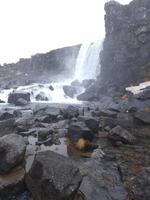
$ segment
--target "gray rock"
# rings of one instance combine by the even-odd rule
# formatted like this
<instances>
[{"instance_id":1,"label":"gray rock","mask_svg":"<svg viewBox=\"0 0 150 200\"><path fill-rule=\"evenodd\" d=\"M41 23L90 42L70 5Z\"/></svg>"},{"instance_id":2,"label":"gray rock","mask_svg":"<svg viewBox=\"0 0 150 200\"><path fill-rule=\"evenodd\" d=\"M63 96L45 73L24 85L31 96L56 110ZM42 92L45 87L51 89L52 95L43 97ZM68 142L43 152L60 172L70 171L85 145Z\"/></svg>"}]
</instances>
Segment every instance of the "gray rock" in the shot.
<instances>
[{"instance_id":1,"label":"gray rock","mask_svg":"<svg viewBox=\"0 0 150 200\"><path fill-rule=\"evenodd\" d=\"M135 139L134 136L125 129L120 126L117 126L111 130L108 135L108 138L113 141L118 142L122 142L126 144L130 144L134 143Z\"/></svg>"},{"instance_id":2,"label":"gray rock","mask_svg":"<svg viewBox=\"0 0 150 200\"><path fill-rule=\"evenodd\" d=\"M11 92L8 98L8 103L14 104L14 105L18 106L22 106L23 104L23 106L30 102L30 93L17 92L13 92L12 94Z\"/></svg>"},{"instance_id":3,"label":"gray rock","mask_svg":"<svg viewBox=\"0 0 150 200\"><path fill-rule=\"evenodd\" d=\"M4 112L0 113L0 121L5 120L7 120L13 118L15 116L11 113L6 111L7 112Z\"/></svg>"},{"instance_id":4,"label":"gray rock","mask_svg":"<svg viewBox=\"0 0 150 200\"><path fill-rule=\"evenodd\" d=\"M18 195L23 192L24 192L25 188L24 178L25 174L25 170L21 167L19 167L21 166L17 167L10 171L8 174L4 175L0 175L0 199L3 200L15 199L14 197Z\"/></svg>"},{"instance_id":5,"label":"gray rock","mask_svg":"<svg viewBox=\"0 0 150 200\"><path fill-rule=\"evenodd\" d=\"M150 86L148 87L147 87L140 92L140 93L136 95L136 98L143 101L148 100L150 99Z\"/></svg>"},{"instance_id":6,"label":"gray rock","mask_svg":"<svg viewBox=\"0 0 150 200\"><path fill-rule=\"evenodd\" d=\"M45 93L41 92L37 95L36 95L35 99L38 101L48 101L49 100L47 96L46 97Z\"/></svg>"},{"instance_id":7,"label":"gray rock","mask_svg":"<svg viewBox=\"0 0 150 200\"><path fill-rule=\"evenodd\" d=\"M42 152L38 152L30 169L26 176L26 183L28 188L31 192L33 196L34 199L43 200L58 200L67 199L72 196L71 195L77 191L79 187L82 180L82 176L80 174L79 169L72 165L72 164L69 159L66 158L62 156L51 151L44 151Z\"/></svg>"},{"instance_id":8,"label":"gray rock","mask_svg":"<svg viewBox=\"0 0 150 200\"><path fill-rule=\"evenodd\" d=\"M65 95L70 97L73 98L74 98L75 94L77 94L77 90L76 87L72 86L65 85L67 86L63 86L63 88Z\"/></svg>"},{"instance_id":9,"label":"gray rock","mask_svg":"<svg viewBox=\"0 0 150 200\"><path fill-rule=\"evenodd\" d=\"M15 129L15 120L16 119L12 118L11 119L0 121L0 136L3 136L7 134L12 133Z\"/></svg>"},{"instance_id":10,"label":"gray rock","mask_svg":"<svg viewBox=\"0 0 150 200\"><path fill-rule=\"evenodd\" d=\"M70 141L74 143L78 141L81 138L86 139L84 140L92 141L94 137L94 133L86 126L84 122L73 122L75 123L71 123L69 126L67 136L70 140Z\"/></svg>"},{"instance_id":11,"label":"gray rock","mask_svg":"<svg viewBox=\"0 0 150 200\"><path fill-rule=\"evenodd\" d=\"M10 134L5 136L4 136L0 138L0 161L1 165L0 166L0 174L2 174L6 173L19 164L23 161L26 146L23 137L16 134Z\"/></svg>"},{"instance_id":12,"label":"gray rock","mask_svg":"<svg viewBox=\"0 0 150 200\"><path fill-rule=\"evenodd\" d=\"M146 124L150 124L150 112L140 111L139 111L135 113L134 116L135 118L142 122Z\"/></svg>"},{"instance_id":13,"label":"gray rock","mask_svg":"<svg viewBox=\"0 0 150 200\"><path fill-rule=\"evenodd\" d=\"M133 179L129 184L129 192L132 198L138 200L149 200L150 198L150 167L146 167L148 168L145 168L134 178Z\"/></svg>"},{"instance_id":14,"label":"gray rock","mask_svg":"<svg viewBox=\"0 0 150 200\"><path fill-rule=\"evenodd\" d=\"M85 119L85 123L88 128L95 133L97 133L99 129L99 123L97 119L92 117L88 117Z\"/></svg>"}]
</instances>

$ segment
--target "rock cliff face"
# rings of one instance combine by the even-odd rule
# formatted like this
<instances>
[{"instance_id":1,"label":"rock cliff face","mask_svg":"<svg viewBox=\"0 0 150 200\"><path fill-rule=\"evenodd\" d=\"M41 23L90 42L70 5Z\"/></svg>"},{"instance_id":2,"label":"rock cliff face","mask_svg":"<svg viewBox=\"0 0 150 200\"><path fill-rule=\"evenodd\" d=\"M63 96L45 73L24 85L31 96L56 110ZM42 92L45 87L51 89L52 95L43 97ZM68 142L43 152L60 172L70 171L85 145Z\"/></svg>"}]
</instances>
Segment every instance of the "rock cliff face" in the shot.
<instances>
[{"instance_id":1,"label":"rock cliff face","mask_svg":"<svg viewBox=\"0 0 150 200\"><path fill-rule=\"evenodd\" d=\"M77 58L80 47L80 45L76 45L76 46L67 47L54 50L51 51L45 54L37 54L27 59L20 59L19 62L10 64L4 64L4 66L0 66L0 86L1 88L5 87L9 87L23 85L28 84L31 82L43 81L47 82L53 80L53 77L58 78L58 73L59 75L63 73L66 77L71 76L74 70L76 62L76 58Z\"/></svg>"},{"instance_id":2,"label":"rock cliff face","mask_svg":"<svg viewBox=\"0 0 150 200\"><path fill-rule=\"evenodd\" d=\"M111 1L105 4L105 12L106 10L105 21L106 37L103 46L103 50L101 54L101 74L99 78L100 84L107 88L111 86L119 87L124 88L131 85L135 85L141 82L148 81L150 80L150 0L134 0L128 5L122 5L115 1Z\"/></svg>"}]
</instances>

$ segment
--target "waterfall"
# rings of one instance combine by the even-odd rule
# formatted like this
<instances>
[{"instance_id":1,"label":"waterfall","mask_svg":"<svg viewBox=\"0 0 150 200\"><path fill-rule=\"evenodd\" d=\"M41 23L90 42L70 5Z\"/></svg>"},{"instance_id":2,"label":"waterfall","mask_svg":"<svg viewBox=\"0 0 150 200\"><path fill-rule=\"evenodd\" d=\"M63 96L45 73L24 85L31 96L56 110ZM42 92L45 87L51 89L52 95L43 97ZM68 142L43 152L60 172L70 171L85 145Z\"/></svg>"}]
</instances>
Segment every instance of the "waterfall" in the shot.
<instances>
[{"instance_id":1,"label":"waterfall","mask_svg":"<svg viewBox=\"0 0 150 200\"><path fill-rule=\"evenodd\" d=\"M93 43L83 44L80 49L77 60L75 69L75 73L74 78L75 80L79 80L81 82L86 79L95 79L97 75L100 71L100 66L99 62L100 56L100 52L102 48L102 40L99 40Z\"/></svg>"},{"instance_id":2,"label":"waterfall","mask_svg":"<svg viewBox=\"0 0 150 200\"><path fill-rule=\"evenodd\" d=\"M52 103L79 103L79 101L75 98L71 98L65 95L63 90L63 86L66 85L70 85L73 80L77 80L81 83L83 80L88 79L96 79L96 77L100 72L100 64L99 60L100 52L102 49L102 40L99 40L93 43L83 44L80 49L79 52L75 68L74 78L69 80L65 80L60 82L52 82L54 83L49 84L40 84L36 83L26 86L22 86L18 87L15 91L29 92L31 95L31 101L34 102L36 101L36 97L38 94L42 94L47 97L48 101ZM8 89L10 90L0 90L0 99L6 102L7 102L8 97L9 93L13 91L13 89ZM77 95L83 92L84 92L85 89L81 86L81 88L78 88L78 94L75 95ZM52 91L49 89L51 84L53 85L54 90Z\"/></svg>"}]
</instances>

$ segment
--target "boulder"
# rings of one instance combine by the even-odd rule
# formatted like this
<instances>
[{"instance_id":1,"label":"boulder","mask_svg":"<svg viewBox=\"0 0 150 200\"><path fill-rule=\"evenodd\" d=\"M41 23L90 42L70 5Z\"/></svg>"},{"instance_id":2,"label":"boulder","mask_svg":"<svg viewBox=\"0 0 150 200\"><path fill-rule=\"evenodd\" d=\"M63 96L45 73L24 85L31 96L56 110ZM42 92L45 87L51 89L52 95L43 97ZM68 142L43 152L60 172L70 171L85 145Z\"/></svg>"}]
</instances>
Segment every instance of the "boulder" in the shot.
<instances>
[{"instance_id":1,"label":"boulder","mask_svg":"<svg viewBox=\"0 0 150 200\"><path fill-rule=\"evenodd\" d=\"M92 141L94 137L94 133L88 128L84 122L73 122L75 123L71 123L69 126L67 136L70 140L72 143L76 143L80 138L82 138L89 141Z\"/></svg>"},{"instance_id":2,"label":"boulder","mask_svg":"<svg viewBox=\"0 0 150 200\"><path fill-rule=\"evenodd\" d=\"M134 117L140 121L141 122L146 124L150 124L150 112L143 111L139 111L135 113L134 116Z\"/></svg>"},{"instance_id":3,"label":"boulder","mask_svg":"<svg viewBox=\"0 0 150 200\"><path fill-rule=\"evenodd\" d=\"M26 176L26 183L28 188L31 192L33 196L34 199L43 200L56 200L69 199L78 189L82 180L82 176L80 174L79 169L72 164L69 159L68 159L63 156L48 150L49 151L45 151L39 152L36 155L32 165L29 171Z\"/></svg>"},{"instance_id":4,"label":"boulder","mask_svg":"<svg viewBox=\"0 0 150 200\"><path fill-rule=\"evenodd\" d=\"M0 99L0 103L4 103L6 102Z\"/></svg>"},{"instance_id":5,"label":"boulder","mask_svg":"<svg viewBox=\"0 0 150 200\"><path fill-rule=\"evenodd\" d=\"M73 106L69 106L65 109L60 109L60 113L64 118L65 119L70 119L76 117L80 116L79 115L79 109L77 107Z\"/></svg>"},{"instance_id":6,"label":"boulder","mask_svg":"<svg viewBox=\"0 0 150 200\"><path fill-rule=\"evenodd\" d=\"M64 87L63 85L63 88L65 95L71 98L75 98L73 97L77 94L77 90L76 87L72 86L65 85Z\"/></svg>"},{"instance_id":7,"label":"boulder","mask_svg":"<svg viewBox=\"0 0 150 200\"><path fill-rule=\"evenodd\" d=\"M5 175L0 175L0 196L1 200L14 199L14 196L21 194L23 191L24 193L25 187L24 179L25 175L25 170L21 167L20 166L15 168Z\"/></svg>"},{"instance_id":8,"label":"boulder","mask_svg":"<svg viewBox=\"0 0 150 200\"><path fill-rule=\"evenodd\" d=\"M136 98L143 101L148 100L150 100L150 86L147 87L140 92L139 94L135 95Z\"/></svg>"},{"instance_id":9,"label":"boulder","mask_svg":"<svg viewBox=\"0 0 150 200\"><path fill-rule=\"evenodd\" d=\"M146 167L148 168L144 168L140 173L138 173L136 177L132 179L132 180L129 184L128 189L129 187L129 192L131 196L132 199L140 200L144 199L142 200L149 200L150 198L150 167Z\"/></svg>"},{"instance_id":10,"label":"boulder","mask_svg":"<svg viewBox=\"0 0 150 200\"><path fill-rule=\"evenodd\" d=\"M7 112L4 112L0 113L0 121L5 120L7 120L13 118L15 116L11 113L6 111Z\"/></svg>"},{"instance_id":11,"label":"boulder","mask_svg":"<svg viewBox=\"0 0 150 200\"><path fill-rule=\"evenodd\" d=\"M95 80L93 79L86 79L82 81L82 86L86 89L91 86L91 85L95 83Z\"/></svg>"},{"instance_id":12,"label":"boulder","mask_svg":"<svg viewBox=\"0 0 150 200\"><path fill-rule=\"evenodd\" d=\"M99 123L97 119L93 117L87 117L84 122L85 122L86 125L92 132L97 133L99 129Z\"/></svg>"},{"instance_id":13,"label":"boulder","mask_svg":"<svg viewBox=\"0 0 150 200\"><path fill-rule=\"evenodd\" d=\"M108 135L108 139L109 139L115 142L121 142L127 144L133 144L135 140L134 136L125 129L118 125L119 126L117 126L110 131Z\"/></svg>"},{"instance_id":14,"label":"boulder","mask_svg":"<svg viewBox=\"0 0 150 200\"><path fill-rule=\"evenodd\" d=\"M40 93L36 95L36 98L35 96L36 101L48 101L49 100L47 96L42 92L40 92Z\"/></svg>"},{"instance_id":15,"label":"boulder","mask_svg":"<svg viewBox=\"0 0 150 200\"><path fill-rule=\"evenodd\" d=\"M0 174L4 174L8 172L13 168L21 163L23 160L26 146L24 141L23 137L16 134L8 134L10 135L6 135L0 138L0 170Z\"/></svg>"},{"instance_id":16,"label":"boulder","mask_svg":"<svg viewBox=\"0 0 150 200\"><path fill-rule=\"evenodd\" d=\"M17 92L13 92L12 94L11 92L8 98L8 103L15 104L13 105L20 106L28 105L26 104L30 102L30 93Z\"/></svg>"},{"instance_id":17,"label":"boulder","mask_svg":"<svg viewBox=\"0 0 150 200\"><path fill-rule=\"evenodd\" d=\"M14 118L10 118L10 119L0 121L0 136L3 136L7 134L12 133L15 129L15 119Z\"/></svg>"}]
</instances>

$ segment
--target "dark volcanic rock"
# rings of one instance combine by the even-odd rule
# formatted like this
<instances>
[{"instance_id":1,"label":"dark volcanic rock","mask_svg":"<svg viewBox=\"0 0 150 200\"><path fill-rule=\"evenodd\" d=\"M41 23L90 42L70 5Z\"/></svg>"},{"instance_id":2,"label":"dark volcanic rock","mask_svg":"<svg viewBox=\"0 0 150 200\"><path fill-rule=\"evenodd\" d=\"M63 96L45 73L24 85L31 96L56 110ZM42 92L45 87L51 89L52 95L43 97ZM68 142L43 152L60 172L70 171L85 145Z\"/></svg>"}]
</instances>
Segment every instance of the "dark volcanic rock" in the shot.
<instances>
[{"instance_id":1,"label":"dark volcanic rock","mask_svg":"<svg viewBox=\"0 0 150 200\"><path fill-rule=\"evenodd\" d=\"M32 192L33 198L40 200L57 200L68 199L72 194L76 192L79 187L82 180L82 176L80 174L79 169L72 165L72 164L69 159L66 158L60 155L50 151L45 151L37 153L31 168L30 169L26 177L26 181L28 189Z\"/></svg>"},{"instance_id":2,"label":"dark volcanic rock","mask_svg":"<svg viewBox=\"0 0 150 200\"><path fill-rule=\"evenodd\" d=\"M20 194L20 193L24 192L25 188L24 178L25 174L25 170L21 167L16 167L16 168L12 170L12 171L5 175L0 175L0 196L1 200L7 200L14 199L16 195Z\"/></svg>"},{"instance_id":3,"label":"dark volcanic rock","mask_svg":"<svg viewBox=\"0 0 150 200\"><path fill-rule=\"evenodd\" d=\"M148 100L150 100L150 86L148 87L147 87L140 92L140 93L136 95L136 98L143 101Z\"/></svg>"},{"instance_id":4,"label":"dark volcanic rock","mask_svg":"<svg viewBox=\"0 0 150 200\"><path fill-rule=\"evenodd\" d=\"M5 64L4 67L0 67L0 82L1 88L10 88L22 85L28 85L32 83L39 82L44 82L49 83L47 82L52 81L52 77L56 77L60 78L61 74L65 75L65 77L69 77L73 74L76 63L76 58L77 58L80 47L80 45L75 45L77 46L73 46L57 49L44 54L37 54L33 56L30 58L24 59L20 59L18 63Z\"/></svg>"},{"instance_id":5,"label":"dark volcanic rock","mask_svg":"<svg viewBox=\"0 0 150 200\"><path fill-rule=\"evenodd\" d=\"M106 94L109 96L115 96L121 97L125 92L125 88L134 85L150 80L150 56L149 58L150 50L150 0L134 0L128 5L122 5L115 1L110 1L105 4L105 26L106 34L105 39L103 45L103 49L101 53L100 60L101 72L97 79L96 83L89 88L82 94L78 96L78 99L85 101L89 100L91 101L100 99L101 94ZM146 96L141 98L147 98L149 94L149 91L146 91Z\"/></svg>"},{"instance_id":6,"label":"dark volcanic rock","mask_svg":"<svg viewBox=\"0 0 150 200\"><path fill-rule=\"evenodd\" d=\"M74 122L76 123L71 123L69 126L67 135L71 142L75 143L76 142L81 138L86 139L84 140L92 141L94 137L94 133L86 126L84 122Z\"/></svg>"},{"instance_id":7,"label":"dark volcanic rock","mask_svg":"<svg viewBox=\"0 0 150 200\"><path fill-rule=\"evenodd\" d=\"M2 120L6 120L10 119L14 117L14 115L8 112L3 112L1 113L0 114L0 122Z\"/></svg>"},{"instance_id":8,"label":"dark volcanic rock","mask_svg":"<svg viewBox=\"0 0 150 200\"><path fill-rule=\"evenodd\" d=\"M43 93L41 92L37 95L36 95L35 99L38 101L48 101L49 100L48 97Z\"/></svg>"},{"instance_id":9,"label":"dark volcanic rock","mask_svg":"<svg viewBox=\"0 0 150 200\"><path fill-rule=\"evenodd\" d=\"M150 198L150 167L146 168L145 168L134 178L133 179L130 183L129 186L129 192L132 198L136 200L149 200Z\"/></svg>"},{"instance_id":10,"label":"dark volcanic rock","mask_svg":"<svg viewBox=\"0 0 150 200\"><path fill-rule=\"evenodd\" d=\"M8 103L11 103L17 106L22 106L27 105L30 101L30 93L17 92L13 92L12 94L11 92L8 98Z\"/></svg>"},{"instance_id":11,"label":"dark volcanic rock","mask_svg":"<svg viewBox=\"0 0 150 200\"><path fill-rule=\"evenodd\" d=\"M134 114L135 118L142 122L146 124L150 124L150 112L140 111L139 111Z\"/></svg>"},{"instance_id":12,"label":"dark volcanic rock","mask_svg":"<svg viewBox=\"0 0 150 200\"><path fill-rule=\"evenodd\" d=\"M116 141L122 142L126 144L130 144L134 143L135 139L132 135L131 133L130 133L125 129L119 126L116 126L116 127L112 129L108 135L108 138L113 141L118 142Z\"/></svg>"},{"instance_id":13,"label":"dark volcanic rock","mask_svg":"<svg viewBox=\"0 0 150 200\"><path fill-rule=\"evenodd\" d=\"M9 171L14 167L22 162L24 155L26 146L24 141L23 137L15 134L11 134L4 136L0 138L0 170L0 174L3 174Z\"/></svg>"},{"instance_id":14,"label":"dark volcanic rock","mask_svg":"<svg viewBox=\"0 0 150 200\"><path fill-rule=\"evenodd\" d=\"M14 118L10 118L12 119L4 120L0 121L0 136L1 136L11 133L15 130L15 119Z\"/></svg>"},{"instance_id":15,"label":"dark volcanic rock","mask_svg":"<svg viewBox=\"0 0 150 200\"><path fill-rule=\"evenodd\" d=\"M0 99L0 103L4 103L6 102Z\"/></svg>"},{"instance_id":16,"label":"dark volcanic rock","mask_svg":"<svg viewBox=\"0 0 150 200\"><path fill-rule=\"evenodd\" d=\"M65 85L67 86L63 86L63 88L65 95L70 97L73 98L75 98L73 97L77 94L77 90L76 87L72 86Z\"/></svg>"},{"instance_id":17,"label":"dark volcanic rock","mask_svg":"<svg viewBox=\"0 0 150 200\"><path fill-rule=\"evenodd\" d=\"M96 133L98 132L99 128L99 124L98 120L92 117L87 117L87 119L86 117L84 121L88 128L92 131Z\"/></svg>"},{"instance_id":18,"label":"dark volcanic rock","mask_svg":"<svg viewBox=\"0 0 150 200\"><path fill-rule=\"evenodd\" d=\"M115 86L117 87L124 88L128 86L138 84L138 83L150 80L150 56L149 58L150 50L150 0L135 0L128 5L122 5L115 1L111 1L105 4L105 9L106 13L105 17L106 37L103 46L103 50L101 54L101 66L100 83L99 88L101 85L106 86L105 90L111 86Z\"/></svg>"},{"instance_id":19,"label":"dark volcanic rock","mask_svg":"<svg viewBox=\"0 0 150 200\"><path fill-rule=\"evenodd\" d=\"M80 116L79 115L79 109L77 107L73 106L68 106L65 110L65 108L60 110L60 114L66 119L70 119L76 117Z\"/></svg>"}]
</instances>

